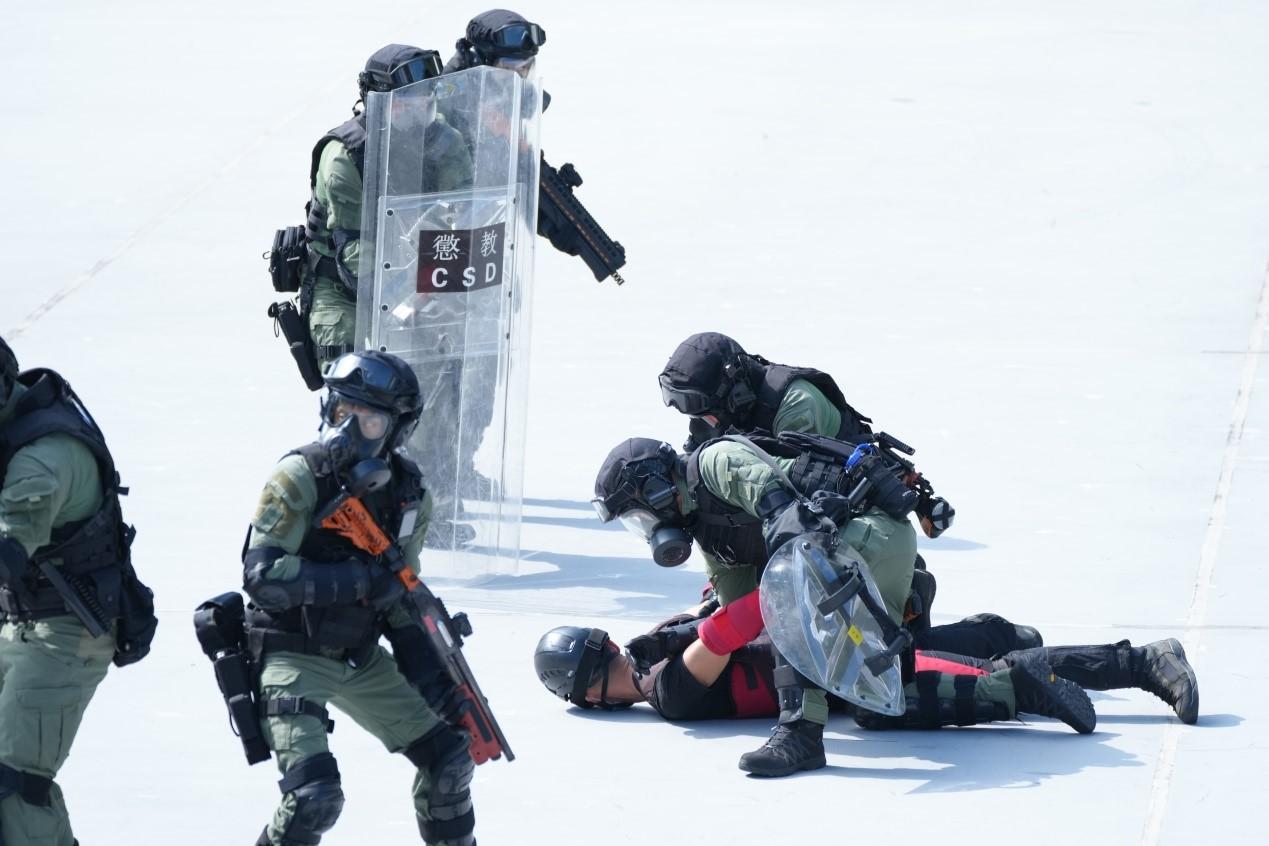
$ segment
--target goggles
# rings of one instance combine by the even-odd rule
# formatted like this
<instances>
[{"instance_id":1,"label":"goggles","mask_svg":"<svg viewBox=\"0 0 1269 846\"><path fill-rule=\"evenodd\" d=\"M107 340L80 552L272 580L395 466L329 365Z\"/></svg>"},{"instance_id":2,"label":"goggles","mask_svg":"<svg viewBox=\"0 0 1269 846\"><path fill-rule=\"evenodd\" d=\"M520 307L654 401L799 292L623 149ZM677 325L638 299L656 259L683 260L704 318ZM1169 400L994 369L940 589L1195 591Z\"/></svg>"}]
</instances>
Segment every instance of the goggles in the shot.
<instances>
[{"instance_id":1,"label":"goggles","mask_svg":"<svg viewBox=\"0 0 1269 846\"><path fill-rule=\"evenodd\" d=\"M375 91L390 91L427 79L439 76L443 70L439 52L426 50L423 54L397 66L387 73L385 82L382 76L363 74L367 89Z\"/></svg>"},{"instance_id":2,"label":"goggles","mask_svg":"<svg viewBox=\"0 0 1269 846\"><path fill-rule=\"evenodd\" d=\"M647 461L628 466L623 470L621 486L607 497L597 497L590 501L601 520L606 523L626 511L631 503L646 506L654 511L665 511L673 504L676 489L672 479L641 467ZM653 459L654 463L661 467L659 460Z\"/></svg>"},{"instance_id":3,"label":"goggles","mask_svg":"<svg viewBox=\"0 0 1269 846\"><path fill-rule=\"evenodd\" d=\"M336 395L327 403L325 420L332 427L337 427L350 417L355 418L362 437L369 441L379 441L387 435L392 423L392 417L389 413L360 404L346 398Z\"/></svg>"},{"instance_id":4,"label":"goggles","mask_svg":"<svg viewBox=\"0 0 1269 846\"><path fill-rule=\"evenodd\" d=\"M674 408L681 413L691 416L701 416L709 412L717 406L717 397L697 389L674 386L665 373L659 377L663 401L666 406Z\"/></svg>"},{"instance_id":5,"label":"goggles","mask_svg":"<svg viewBox=\"0 0 1269 846\"><path fill-rule=\"evenodd\" d=\"M487 38L489 45L493 47L495 52L534 52L545 43L545 33L539 25L531 23L514 23L503 27L489 34Z\"/></svg>"}]
</instances>

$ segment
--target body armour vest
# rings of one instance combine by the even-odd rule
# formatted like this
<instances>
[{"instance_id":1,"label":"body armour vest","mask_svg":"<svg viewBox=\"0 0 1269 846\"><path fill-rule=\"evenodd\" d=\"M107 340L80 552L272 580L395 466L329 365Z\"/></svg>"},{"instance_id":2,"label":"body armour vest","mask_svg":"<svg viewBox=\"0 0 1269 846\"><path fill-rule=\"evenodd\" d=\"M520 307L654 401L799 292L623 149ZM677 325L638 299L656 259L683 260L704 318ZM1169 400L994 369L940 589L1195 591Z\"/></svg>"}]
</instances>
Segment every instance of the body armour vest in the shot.
<instances>
[{"instance_id":1,"label":"body armour vest","mask_svg":"<svg viewBox=\"0 0 1269 846\"><path fill-rule=\"evenodd\" d=\"M302 641L285 644L286 650L316 653L323 649L364 650L374 645L380 634L380 613L365 605L354 604L319 608L303 606L273 613L251 605L247 614L249 628L301 636ZM389 460L392 472L392 483L363 497L361 501L383 532L391 538L397 538L408 513L416 513L425 496L421 472L413 462L398 453L391 453ZM365 555L351 541L334 531L315 524L307 532L296 553L301 558L316 563L334 563ZM317 488L317 503L313 513L318 514L340 494L341 486L331 468L324 449L314 442L287 454L302 456L314 477Z\"/></svg>"},{"instance_id":2,"label":"body armour vest","mask_svg":"<svg viewBox=\"0 0 1269 846\"><path fill-rule=\"evenodd\" d=\"M64 433L88 447L97 464L102 486L102 505L92 517L62 526L53 531L49 544L37 549L30 562L37 567L44 561L57 561L59 569L97 618L107 623L119 617L124 571L133 530L123 523L118 496L127 491L119 487L119 478L102 433L66 381L53 370L35 369L19 374L18 381L29 389L18 401L15 418L0 427L0 486L17 451L44 436ZM22 601L8 588L0 588L0 611L8 617L34 619L71 613L53 585L40 574L29 583L29 602Z\"/></svg>"},{"instance_id":3,"label":"body armour vest","mask_svg":"<svg viewBox=\"0 0 1269 846\"><path fill-rule=\"evenodd\" d=\"M773 431L774 421L782 401L792 382L799 379L809 382L820 390L841 415L841 423L837 432L831 434L838 438L850 438L871 432L871 419L862 415L847 402L842 392L830 375L816 369L796 367L770 363L758 356L753 356L758 366L751 369L751 382L755 387L756 399L743 428Z\"/></svg>"},{"instance_id":4,"label":"body armour vest","mask_svg":"<svg viewBox=\"0 0 1269 846\"><path fill-rule=\"evenodd\" d=\"M316 197L317 175L322 154L328 144L336 140L344 145L353 161L359 176L364 176L365 145L367 137L365 126L365 113L349 120L326 133L317 143L312 151L310 171L311 198L307 206L308 217L305 226L305 233L308 240L326 247L332 255L336 255L337 247L334 233L327 231L328 210Z\"/></svg>"}]
</instances>

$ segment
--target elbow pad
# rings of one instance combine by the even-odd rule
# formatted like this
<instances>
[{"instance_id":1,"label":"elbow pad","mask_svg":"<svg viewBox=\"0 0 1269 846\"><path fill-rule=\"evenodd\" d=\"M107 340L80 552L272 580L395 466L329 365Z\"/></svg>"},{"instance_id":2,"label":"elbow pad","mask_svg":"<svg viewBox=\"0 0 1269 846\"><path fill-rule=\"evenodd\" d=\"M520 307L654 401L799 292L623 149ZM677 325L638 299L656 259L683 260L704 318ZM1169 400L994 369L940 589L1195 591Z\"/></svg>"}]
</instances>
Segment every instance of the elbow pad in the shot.
<instances>
[{"instance_id":1,"label":"elbow pad","mask_svg":"<svg viewBox=\"0 0 1269 846\"><path fill-rule=\"evenodd\" d=\"M269 576L269 572L275 563L287 553L277 548L266 547L249 551L244 559L244 589L256 604L267 610L279 611L302 606L320 607L354 604L369 595L370 582L368 565L354 559L340 562L322 563L300 559L299 575L289 579L280 579Z\"/></svg>"},{"instance_id":2,"label":"elbow pad","mask_svg":"<svg viewBox=\"0 0 1269 846\"><path fill-rule=\"evenodd\" d=\"M711 653L721 656L729 655L749 643L760 634L764 626L759 603L759 590L754 590L737 600L719 609L699 624L697 633L701 642Z\"/></svg>"}]
</instances>

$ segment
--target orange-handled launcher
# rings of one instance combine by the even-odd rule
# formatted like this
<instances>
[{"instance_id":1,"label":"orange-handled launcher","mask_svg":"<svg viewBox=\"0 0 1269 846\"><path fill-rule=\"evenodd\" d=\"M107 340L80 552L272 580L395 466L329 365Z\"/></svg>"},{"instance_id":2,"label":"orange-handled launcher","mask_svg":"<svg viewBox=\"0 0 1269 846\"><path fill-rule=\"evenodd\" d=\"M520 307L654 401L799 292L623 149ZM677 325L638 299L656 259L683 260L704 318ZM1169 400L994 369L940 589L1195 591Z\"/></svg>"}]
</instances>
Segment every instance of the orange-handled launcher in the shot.
<instances>
[{"instance_id":1,"label":"orange-handled launcher","mask_svg":"<svg viewBox=\"0 0 1269 846\"><path fill-rule=\"evenodd\" d=\"M386 535L360 500L344 492L325 511L320 523L322 527L339 533L361 550L379 557L397 576L406 587L408 596L420 618L425 632L443 663L456 688L457 720L468 732L471 738L469 753L477 765L505 756L509 763L515 757L461 651L463 638L472 634L472 627L465 613L450 615L443 603L415 574L405 562L398 546Z\"/></svg>"}]
</instances>

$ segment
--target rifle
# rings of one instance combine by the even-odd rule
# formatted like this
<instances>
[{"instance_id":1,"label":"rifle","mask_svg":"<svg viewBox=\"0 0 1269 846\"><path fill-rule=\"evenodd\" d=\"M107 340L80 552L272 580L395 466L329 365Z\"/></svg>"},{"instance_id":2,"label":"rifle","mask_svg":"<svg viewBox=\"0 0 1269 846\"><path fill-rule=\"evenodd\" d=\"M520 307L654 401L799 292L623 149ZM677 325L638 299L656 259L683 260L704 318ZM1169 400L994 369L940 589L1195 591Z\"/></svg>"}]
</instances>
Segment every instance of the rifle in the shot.
<instances>
[{"instance_id":1,"label":"rifle","mask_svg":"<svg viewBox=\"0 0 1269 846\"><path fill-rule=\"evenodd\" d=\"M345 490L319 516L319 525L342 535L363 551L376 556L400 579L429 639L441 658L456 688L458 721L470 734L469 753L477 765L505 754L509 763L515 757L461 651L463 638L472 634L472 628L465 612L451 616L441 600L417 577L406 562L398 546L382 530L360 499Z\"/></svg>"},{"instance_id":2,"label":"rifle","mask_svg":"<svg viewBox=\"0 0 1269 846\"><path fill-rule=\"evenodd\" d=\"M108 634L103 617L101 608L93 609L86 598L51 561L44 560L39 563L39 570L49 581L68 608L94 638Z\"/></svg>"},{"instance_id":3,"label":"rifle","mask_svg":"<svg viewBox=\"0 0 1269 846\"><path fill-rule=\"evenodd\" d=\"M538 233L548 238L556 248L571 255L580 255L599 282L610 276L620 285L625 283L618 271L626 263L625 250L621 244L611 239L585 207L574 195L573 189L582 185L582 179L572 164L568 163L557 169L549 164L542 155L539 182Z\"/></svg>"}]
</instances>

